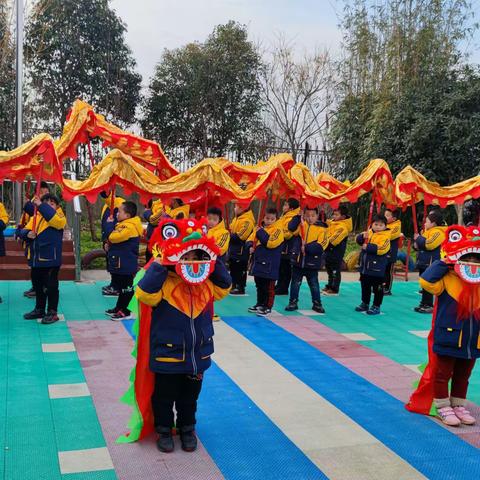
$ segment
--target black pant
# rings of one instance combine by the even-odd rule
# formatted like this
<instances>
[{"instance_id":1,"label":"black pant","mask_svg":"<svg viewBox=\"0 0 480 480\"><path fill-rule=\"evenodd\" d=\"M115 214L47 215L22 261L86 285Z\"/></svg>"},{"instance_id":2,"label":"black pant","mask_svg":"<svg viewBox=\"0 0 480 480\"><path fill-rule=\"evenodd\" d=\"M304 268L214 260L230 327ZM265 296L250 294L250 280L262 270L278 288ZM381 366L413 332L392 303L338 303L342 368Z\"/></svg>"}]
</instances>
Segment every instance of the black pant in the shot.
<instances>
[{"instance_id":1,"label":"black pant","mask_svg":"<svg viewBox=\"0 0 480 480\"><path fill-rule=\"evenodd\" d=\"M262 306L270 309L273 307L275 295L275 281L270 279L263 278L256 276L254 277L257 291L257 306Z\"/></svg>"},{"instance_id":2,"label":"black pant","mask_svg":"<svg viewBox=\"0 0 480 480\"><path fill-rule=\"evenodd\" d=\"M328 256L326 259L325 265L328 276L327 288L331 289L333 292L338 293L339 291L341 280L341 270L342 260L332 259L328 259Z\"/></svg>"},{"instance_id":3,"label":"black pant","mask_svg":"<svg viewBox=\"0 0 480 480\"><path fill-rule=\"evenodd\" d=\"M246 287L248 262L245 260L230 259L229 262L230 269L230 273L232 278L232 287L237 288L244 291Z\"/></svg>"},{"instance_id":4,"label":"black pant","mask_svg":"<svg viewBox=\"0 0 480 480\"><path fill-rule=\"evenodd\" d=\"M197 424L195 415L197 408L197 402L202 386L203 373L196 376L183 374L165 374L155 373L155 385L152 397L152 405L155 427L172 427L175 425L173 408L174 404L177 413L176 428Z\"/></svg>"},{"instance_id":5,"label":"black pant","mask_svg":"<svg viewBox=\"0 0 480 480\"><path fill-rule=\"evenodd\" d=\"M384 278L361 274L360 279L361 283L362 301L363 303L369 305L372 291L374 295L373 306L380 307L382 303L384 293L383 288Z\"/></svg>"},{"instance_id":6,"label":"black pant","mask_svg":"<svg viewBox=\"0 0 480 480\"><path fill-rule=\"evenodd\" d=\"M303 278L305 275L311 293L312 301L315 304L321 305L320 291L318 277L318 270L309 269L292 266L292 279L290 289L290 302L298 302L300 289Z\"/></svg>"},{"instance_id":7,"label":"black pant","mask_svg":"<svg viewBox=\"0 0 480 480\"><path fill-rule=\"evenodd\" d=\"M116 307L117 310L121 310L128 315L130 312L128 306L133 296L133 285L134 275L126 275L112 274L112 286L120 292L117 300Z\"/></svg>"},{"instance_id":8,"label":"black pant","mask_svg":"<svg viewBox=\"0 0 480 480\"><path fill-rule=\"evenodd\" d=\"M394 271L396 261L392 263L388 263L386 267L385 278L384 284L385 288L385 290L391 292L392 287L393 283Z\"/></svg>"},{"instance_id":9,"label":"black pant","mask_svg":"<svg viewBox=\"0 0 480 480\"><path fill-rule=\"evenodd\" d=\"M48 298L48 311L52 311L57 312L59 300L59 284L58 279L59 267L33 267L31 272L32 282L36 295L36 310L46 311L47 303Z\"/></svg>"},{"instance_id":10,"label":"black pant","mask_svg":"<svg viewBox=\"0 0 480 480\"><path fill-rule=\"evenodd\" d=\"M282 255L280 264L279 273L279 277L275 289L275 293L280 294L288 294L291 280L292 272L292 267L290 257L287 255Z\"/></svg>"},{"instance_id":11,"label":"black pant","mask_svg":"<svg viewBox=\"0 0 480 480\"><path fill-rule=\"evenodd\" d=\"M432 294L428 292L424 289L422 289L422 293L421 304L422 305L429 307L433 307L433 294ZM418 269L420 277L425 271L428 267L419 266Z\"/></svg>"}]
</instances>

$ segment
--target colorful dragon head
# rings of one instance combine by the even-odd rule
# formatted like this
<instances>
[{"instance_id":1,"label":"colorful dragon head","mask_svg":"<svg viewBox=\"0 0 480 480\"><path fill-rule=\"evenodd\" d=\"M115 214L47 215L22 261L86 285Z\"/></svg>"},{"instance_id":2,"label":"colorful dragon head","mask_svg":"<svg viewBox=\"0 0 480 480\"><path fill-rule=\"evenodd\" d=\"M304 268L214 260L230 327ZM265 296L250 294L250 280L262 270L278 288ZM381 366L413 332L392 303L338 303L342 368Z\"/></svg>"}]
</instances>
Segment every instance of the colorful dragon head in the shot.
<instances>
[{"instance_id":1,"label":"colorful dragon head","mask_svg":"<svg viewBox=\"0 0 480 480\"><path fill-rule=\"evenodd\" d=\"M446 263L453 264L455 271L459 277L467 283L476 284L480 284L480 227L474 226L466 227L458 225L452 225L446 231L446 238L442 245L443 259Z\"/></svg>"},{"instance_id":2,"label":"colorful dragon head","mask_svg":"<svg viewBox=\"0 0 480 480\"><path fill-rule=\"evenodd\" d=\"M182 219L178 220L169 218L161 221L153 233L149 243L149 247L154 257L160 257L162 265L169 266L175 266L176 273L186 282L192 284L199 284L205 281L213 271L217 257L220 253L214 239L207 237L207 226L205 221L192 219Z\"/></svg>"}]
</instances>

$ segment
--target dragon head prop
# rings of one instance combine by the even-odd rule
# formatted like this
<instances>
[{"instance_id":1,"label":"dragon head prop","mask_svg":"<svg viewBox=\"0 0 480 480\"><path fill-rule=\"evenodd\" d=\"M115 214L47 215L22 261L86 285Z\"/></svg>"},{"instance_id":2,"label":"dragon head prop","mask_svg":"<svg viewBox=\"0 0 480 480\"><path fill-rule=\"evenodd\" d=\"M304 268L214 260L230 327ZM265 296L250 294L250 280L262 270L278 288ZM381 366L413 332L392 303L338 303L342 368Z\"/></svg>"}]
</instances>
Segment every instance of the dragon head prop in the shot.
<instances>
[{"instance_id":1,"label":"dragon head prop","mask_svg":"<svg viewBox=\"0 0 480 480\"><path fill-rule=\"evenodd\" d=\"M204 221L192 219L166 219L161 221L153 233L149 243L149 247L154 257L160 257L162 264L166 266L175 266L176 273L186 282L192 284L199 284L205 281L213 271L217 257L220 253L214 239L207 237L207 226Z\"/></svg>"},{"instance_id":2,"label":"dragon head prop","mask_svg":"<svg viewBox=\"0 0 480 480\"><path fill-rule=\"evenodd\" d=\"M451 225L446 232L446 238L442 245L443 260L447 263L454 265L454 269L458 276L464 281L471 284L480 284L480 227L474 226L466 227L458 225Z\"/></svg>"}]
</instances>

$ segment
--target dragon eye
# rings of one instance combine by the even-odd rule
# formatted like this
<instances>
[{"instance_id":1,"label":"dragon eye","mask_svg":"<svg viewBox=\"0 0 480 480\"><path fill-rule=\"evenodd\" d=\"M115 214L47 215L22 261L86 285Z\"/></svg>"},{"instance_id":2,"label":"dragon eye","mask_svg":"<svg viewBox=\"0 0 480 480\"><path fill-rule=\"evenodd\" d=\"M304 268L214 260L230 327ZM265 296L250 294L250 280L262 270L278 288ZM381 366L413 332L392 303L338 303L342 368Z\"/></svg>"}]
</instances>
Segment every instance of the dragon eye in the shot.
<instances>
[{"instance_id":1,"label":"dragon eye","mask_svg":"<svg viewBox=\"0 0 480 480\"><path fill-rule=\"evenodd\" d=\"M194 227L195 225L196 224L192 221L188 221L188 223L187 223L189 227Z\"/></svg>"},{"instance_id":2,"label":"dragon eye","mask_svg":"<svg viewBox=\"0 0 480 480\"><path fill-rule=\"evenodd\" d=\"M459 231L455 230L451 230L449 234L449 242L454 242L452 243L458 242L462 240L462 235Z\"/></svg>"},{"instance_id":3,"label":"dragon eye","mask_svg":"<svg viewBox=\"0 0 480 480\"><path fill-rule=\"evenodd\" d=\"M172 224L166 224L162 229L162 237L165 239L169 239L174 238L178 236L178 230L176 226Z\"/></svg>"}]
</instances>

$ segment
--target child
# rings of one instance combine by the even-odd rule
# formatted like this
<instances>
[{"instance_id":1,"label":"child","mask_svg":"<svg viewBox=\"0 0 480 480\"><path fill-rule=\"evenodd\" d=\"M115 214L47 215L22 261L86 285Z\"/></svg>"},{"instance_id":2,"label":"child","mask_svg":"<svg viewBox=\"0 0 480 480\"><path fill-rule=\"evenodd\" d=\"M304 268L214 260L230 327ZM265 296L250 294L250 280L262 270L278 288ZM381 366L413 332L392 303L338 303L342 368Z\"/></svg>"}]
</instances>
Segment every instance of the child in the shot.
<instances>
[{"instance_id":1,"label":"child","mask_svg":"<svg viewBox=\"0 0 480 480\"><path fill-rule=\"evenodd\" d=\"M226 263L227 252L228 252L230 241L230 234L226 228L225 223L222 217L222 213L220 209L216 207L210 207L207 212L207 222L208 230L207 237L214 238L216 243L220 250L220 256L217 258L225 263Z\"/></svg>"},{"instance_id":2,"label":"child","mask_svg":"<svg viewBox=\"0 0 480 480\"><path fill-rule=\"evenodd\" d=\"M246 246L246 242L252 233L255 225L255 219L249 205L247 208L242 208L237 204L235 207L235 217L230 226L230 234L229 259L230 273L232 277L232 283L233 287L230 293L232 295L244 295L246 286L249 254L249 250Z\"/></svg>"},{"instance_id":3,"label":"child","mask_svg":"<svg viewBox=\"0 0 480 480\"><path fill-rule=\"evenodd\" d=\"M333 210L332 219L327 221L328 227L328 234L329 244L325 253L325 265L328 276L328 283L322 291L323 295L338 295L341 281L341 271L343 259L345 252L349 235L353 229L351 217L348 216L348 210L346 205L340 205L338 208Z\"/></svg>"},{"instance_id":4,"label":"child","mask_svg":"<svg viewBox=\"0 0 480 480\"><path fill-rule=\"evenodd\" d=\"M111 220L107 222L107 236L108 269L112 276L112 282L113 286L119 293L116 305L113 309L109 309L105 313L111 317L113 321L124 320L131 318L128 306L133 295L133 280L138 268L138 261L140 237L143 233L143 228L140 219L137 215L137 208L136 204L130 201L125 201L118 209L117 217L118 223L116 224Z\"/></svg>"},{"instance_id":5,"label":"child","mask_svg":"<svg viewBox=\"0 0 480 480\"><path fill-rule=\"evenodd\" d=\"M167 215L175 219L180 219L189 218L190 210L190 206L187 204L186 206L180 198L175 198L171 200L169 207L166 210Z\"/></svg>"},{"instance_id":6,"label":"child","mask_svg":"<svg viewBox=\"0 0 480 480\"><path fill-rule=\"evenodd\" d=\"M62 263L62 251L63 231L66 225L66 219L60 206L58 198L50 194L46 194L40 199L36 196L32 203L38 207L37 213L20 232L21 238L27 242L27 256L29 265L32 269L32 281L36 295L36 304L34 310L25 314L24 318L28 320L41 318L43 324L50 324L60 320L57 313L59 300L59 289L58 276L60 267ZM47 300L48 298L48 308L46 313Z\"/></svg>"},{"instance_id":7,"label":"child","mask_svg":"<svg viewBox=\"0 0 480 480\"><path fill-rule=\"evenodd\" d=\"M289 222L288 229L294 234L291 251L292 277L289 303L285 309L287 311L294 311L298 309L298 305L299 293L303 277L306 277L310 290L313 304L312 310L319 313L326 313L321 302L318 275L321 265L321 257L328 245L328 232L327 225L319 220L319 214L317 208L306 207L303 214L303 219L301 215L296 216Z\"/></svg>"},{"instance_id":8,"label":"child","mask_svg":"<svg viewBox=\"0 0 480 480\"><path fill-rule=\"evenodd\" d=\"M125 200L123 198L115 196L114 201L114 210L111 216L111 194L107 194L104 190L99 194L104 200L105 204L102 208L101 217L101 239L103 248L107 254L108 259L108 253L106 248L108 241L108 235L117 222L117 218L118 208L122 205ZM102 287L102 295L109 297L115 297L119 295L119 292L113 287L113 279L111 278L109 285Z\"/></svg>"},{"instance_id":9,"label":"child","mask_svg":"<svg viewBox=\"0 0 480 480\"><path fill-rule=\"evenodd\" d=\"M432 322L432 327L429 337L429 361L418 387L410 399L407 409L416 413L430 414L432 401L442 422L448 426L473 425L476 420L465 407L469 380L476 361L480 356L479 328L480 308L480 287L477 281L477 270L479 263L479 256L475 253L468 253L468 250L475 250L479 247L477 227L464 227L456 225L450 227L442 247L445 251L445 260L435 260L421 275L420 282L423 289L436 296L438 300ZM449 381L452 386L449 393Z\"/></svg>"},{"instance_id":10,"label":"child","mask_svg":"<svg viewBox=\"0 0 480 480\"><path fill-rule=\"evenodd\" d=\"M357 243L362 246L362 250L360 258L360 277L362 296L362 303L354 309L359 312L365 312L369 315L379 315L383 297L383 285L385 277L385 272L388 261L388 253L390 250L390 232L387 228L387 219L382 215L375 215L371 225L371 229L358 235L356 239ZM370 308L370 301L372 290L374 295L373 305Z\"/></svg>"},{"instance_id":11,"label":"child","mask_svg":"<svg viewBox=\"0 0 480 480\"><path fill-rule=\"evenodd\" d=\"M393 285L394 270L397 259L400 238L403 236L401 230L400 209L385 209L385 217L387 220L387 225L390 232L390 250L388 262L386 267L386 271L384 287L384 295L391 295L392 283Z\"/></svg>"},{"instance_id":12,"label":"child","mask_svg":"<svg viewBox=\"0 0 480 480\"><path fill-rule=\"evenodd\" d=\"M148 244L154 229L158 225L159 221L162 217L166 215L164 210L163 203L159 200L150 200L148 205L143 214L143 218L148 222L146 233L147 247L145 255L147 264L152 257L152 254L149 249Z\"/></svg>"},{"instance_id":13,"label":"child","mask_svg":"<svg viewBox=\"0 0 480 480\"><path fill-rule=\"evenodd\" d=\"M252 275L254 276L257 292L257 300L256 304L248 309L248 311L263 316L270 314L274 303L275 291L275 282L278 278L283 244L284 240L282 222L278 220L278 211L274 208L268 208L263 221L263 226L258 228L251 236L248 243L252 245L250 251L253 255Z\"/></svg>"},{"instance_id":14,"label":"child","mask_svg":"<svg viewBox=\"0 0 480 480\"><path fill-rule=\"evenodd\" d=\"M433 210L427 216L425 222L425 230L420 236L417 232L414 236L414 245L418 252L416 265L421 276L430 265L435 261L440 259L440 249L441 245L445 239L445 231L447 227L443 225L443 216L439 210ZM433 295L428 291L422 288L422 297L419 305L413 309L419 313L433 313Z\"/></svg>"},{"instance_id":15,"label":"child","mask_svg":"<svg viewBox=\"0 0 480 480\"><path fill-rule=\"evenodd\" d=\"M35 209L32 200L28 199L24 205L22 216L20 220L20 223L17 227L16 236L20 238L20 233L25 227L28 223L30 219L34 214ZM51 191L46 181L41 181L40 185L39 194L40 199ZM28 298L35 298L35 289L33 285L33 278L31 288L23 293L24 296ZM25 255L27 255L27 249L25 243Z\"/></svg>"},{"instance_id":16,"label":"child","mask_svg":"<svg viewBox=\"0 0 480 480\"><path fill-rule=\"evenodd\" d=\"M278 279L275 289L275 295L288 295L291 280L292 268L290 256L290 252L293 240L293 233L288 229L288 225L293 217L300 214L300 205L298 200L294 198L289 198L283 205L283 214L281 218L283 231L284 241L280 263L280 267Z\"/></svg>"},{"instance_id":17,"label":"child","mask_svg":"<svg viewBox=\"0 0 480 480\"><path fill-rule=\"evenodd\" d=\"M176 426L179 431L183 450L190 452L197 448L197 440L195 432L197 401L201 390L204 372L211 366L211 355L214 351L213 338L212 309L206 308L213 300L218 300L226 296L231 285L231 279L223 262L216 262L214 271L205 282L195 285L188 285L176 274L174 267L161 266L161 260L158 256L149 267L144 276L139 282L136 291L136 295L139 301L152 307L150 334L149 333L150 369L155 375L155 386L151 400L155 429L159 435L157 446L161 452L172 452L174 448L172 429L174 422L174 405L177 414ZM186 259L191 260L199 259L193 250ZM181 290L181 294L174 297L173 292Z\"/></svg>"}]
</instances>

